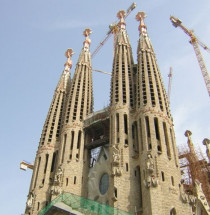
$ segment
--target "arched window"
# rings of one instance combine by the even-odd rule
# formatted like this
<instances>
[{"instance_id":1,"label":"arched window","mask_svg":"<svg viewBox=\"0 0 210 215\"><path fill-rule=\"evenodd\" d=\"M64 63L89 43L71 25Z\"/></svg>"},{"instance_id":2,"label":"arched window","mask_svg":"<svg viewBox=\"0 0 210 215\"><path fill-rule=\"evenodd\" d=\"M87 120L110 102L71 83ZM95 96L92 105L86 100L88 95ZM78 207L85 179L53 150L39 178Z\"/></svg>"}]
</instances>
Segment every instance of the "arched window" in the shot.
<instances>
[{"instance_id":1,"label":"arched window","mask_svg":"<svg viewBox=\"0 0 210 215\"><path fill-rule=\"evenodd\" d=\"M170 215L176 215L176 209L173 207L170 211Z\"/></svg>"}]
</instances>

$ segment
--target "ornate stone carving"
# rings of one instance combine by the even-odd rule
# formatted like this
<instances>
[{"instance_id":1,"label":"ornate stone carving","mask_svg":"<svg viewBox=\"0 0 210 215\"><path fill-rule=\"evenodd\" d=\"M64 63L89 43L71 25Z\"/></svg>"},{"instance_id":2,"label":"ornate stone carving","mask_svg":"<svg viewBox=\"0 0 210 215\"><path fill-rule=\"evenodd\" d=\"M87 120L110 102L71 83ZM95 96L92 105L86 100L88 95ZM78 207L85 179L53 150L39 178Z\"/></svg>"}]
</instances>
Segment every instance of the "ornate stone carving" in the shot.
<instances>
[{"instance_id":1,"label":"ornate stone carving","mask_svg":"<svg viewBox=\"0 0 210 215\"><path fill-rule=\"evenodd\" d=\"M184 179L183 179L179 182L181 182L180 187L180 196L183 203L187 203L188 201L188 195L185 193L183 185L184 183Z\"/></svg>"},{"instance_id":2,"label":"ornate stone carving","mask_svg":"<svg viewBox=\"0 0 210 215\"><path fill-rule=\"evenodd\" d=\"M149 187L154 186L152 187L157 187L158 185L158 178L156 173L155 172L155 166L154 161L151 154L149 154L147 155L146 164L146 180L144 180L145 186L149 188Z\"/></svg>"},{"instance_id":3,"label":"ornate stone carving","mask_svg":"<svg viewBox=\"0 0 210 215\"><path fill-rule=\"evenodd\" d=\"M122 175L122 171L120 167L120 152L119 147L117 144L113 146L113 155L112 170L112 176L120 176Z\"/></svg>"},{"instance_id":4,"label":"ornate stone carving","mask_svg":"<svg viewBox=\"0 0 210 215\"><path fill-rule=\"evenodd\" d=\"M33 203L34 197L33 191L29 193L26 205L27 205L27 208L31 208Z\"/></svg>"},{"instance_id":5,"label":"ornate stone carving","mask_svg":"<svg viewBox=\"0 0 210 215\"><path fill-rule=\"evenodd\" d=\"M61 187L57 186L52 186L51 190L49 191L51 191L51 195L56 195L56 196L60 194L61 194L62 190L61 192Z\"/></svg>"},{"instance_id":6,"label":"ornate stone carving","mask_svg":"<svg viewBox=\"0 0 210 215\"><path fill-rule=\"evenodd\" d=\"M59 166L57 171L55 175L54 182L56 185L61 185L63 173L63 171L61 167L62 166Z\"/></svg>"}]
</instances>

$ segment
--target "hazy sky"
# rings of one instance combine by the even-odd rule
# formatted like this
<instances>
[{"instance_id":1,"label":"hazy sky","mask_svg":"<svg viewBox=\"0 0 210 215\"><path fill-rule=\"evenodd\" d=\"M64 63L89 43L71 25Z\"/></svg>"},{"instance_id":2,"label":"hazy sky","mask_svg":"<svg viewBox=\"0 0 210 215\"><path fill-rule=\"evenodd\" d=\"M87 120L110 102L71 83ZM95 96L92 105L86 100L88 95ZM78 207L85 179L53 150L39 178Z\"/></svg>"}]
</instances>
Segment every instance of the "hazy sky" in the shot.
<instances>
[{"instance_id":1,"label":"hazy sky","mask_svg":"<svg viewBox=\"0 0 210 215\"><path fill-rule=\"evenodd\" d=\"M91 51L93 51L105 36L109 25L117 20L116 15L120 9L127 9L133 1L129 0L88 0L79 0L75 1L65 0L0 0L0 71L1 75L0 94L1 103L0 120L0 132L1 148L0 155L1 161L0 190L1 214L8 215L20 215L24 212L31 176L31 170L23 171L19 170L19 164L21 160L34 161L42 129L55 88L66 61L64 54L67 48L72 48L76 53L72 58L74 65L72 69L73 73L84 39L82 32L87 26L93 30L91 37ZM186 143L185 130L190 129L193 134L192 139L196 145L202 147L202 140L210 137L210 101L192 45L188 43L189 37L180 29L174 28L169 19L170 15L176 16L182 20L184 25L190 29L194 29L195 33L206 45L210 47L210 0L178 0L174 1L164 0L143 0L137 2L137 7L126 20L128 32L132 46L134 59L136 63L137 40L139 36L138 29L138 22L134 19L138 11L143 11L147 12L146 24L156 55L166 89L168 85L168 75L170 66L173 67L173 74L171 94L171 110L174 120L177 141L178 145ZM94 86L94 109L98 110L109 104L110 76L94 72L93 76ZM113 52L113 38L110 39L92 61L92 68L111 73ZM210 54L201 49L208 69L210 70Z\"/></svg>"}]
</instances>

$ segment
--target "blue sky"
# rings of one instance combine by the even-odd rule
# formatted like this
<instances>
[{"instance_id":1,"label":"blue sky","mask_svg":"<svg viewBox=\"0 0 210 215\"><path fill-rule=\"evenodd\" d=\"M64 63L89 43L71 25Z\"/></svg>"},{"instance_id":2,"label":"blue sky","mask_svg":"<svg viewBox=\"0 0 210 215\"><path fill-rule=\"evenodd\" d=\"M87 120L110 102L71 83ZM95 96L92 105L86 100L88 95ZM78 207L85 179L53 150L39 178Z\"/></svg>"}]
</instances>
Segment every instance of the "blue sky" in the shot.
<instances>
[{"instance_id":1,"label":"blue sky","mask_svg":"<svg viewBox=\"0 0 210 215\"><path fill-rule=\"evenodd\" d=\"M1 75L0 94L1 101L0 122L0 129L1 149L0 154L1 162L0 193L1 213L5 215L19 215L24 213L25 205L30 183L31 170L23 171L19 170L19 164L21 160L34 161L43 125L54 91L55 87L64 67L63 66L66 60L64 54L67 48L72 48L76 53L72 59L74 65L72 69L73 73L84 38L81 34L86 26L93 30L92 37L91 52L95 49L99 43L104 38L110 24L117 20L116 15L120 9L127 9L133 1L129 0L103 0L99 1L93 0L88 1L82 0L73 1L67 0L38 0L34 1L28 0L0 0L0 71ZM186 27L194 30L196 34L206 45L210 47L210 4L209 0L194 1L190 0L178 0L174 1L162 0L144 0L136 1L137 7L126 20L128 32L132 46L135 63L138 35L138 24L134 17L139 10L147 12L146 24L156 55L165 86L167 89L169 68L173 66L173 74L171 98L171 110L174 120L177 142L178 146L186 143L185 130L190 129L193 134L192 138L197 147L202 147L202 140L210 137L210 100L192 47L189 43L189 37L180 29L173 28L168 16L173 15L181 19ZM93 76L94 86L94 109L98 110L109 104L110 76L94 72ZM96 69L111 72L113 51L113 40L111 37L92 61L92 67ZM207 67L210 71L210 55L201 49Z\"/></svg>"}]
</instances>

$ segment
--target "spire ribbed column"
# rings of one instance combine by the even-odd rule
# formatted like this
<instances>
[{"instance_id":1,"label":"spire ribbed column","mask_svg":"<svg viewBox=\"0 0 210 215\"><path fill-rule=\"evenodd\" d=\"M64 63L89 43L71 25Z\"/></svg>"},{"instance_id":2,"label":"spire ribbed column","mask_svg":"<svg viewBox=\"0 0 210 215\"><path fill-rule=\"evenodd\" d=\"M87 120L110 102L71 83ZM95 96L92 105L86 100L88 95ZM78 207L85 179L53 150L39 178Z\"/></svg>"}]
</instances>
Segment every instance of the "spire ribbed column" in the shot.
<instances>
[{"instance_id":1,"label":"spire ribbed column","mask_svg":"<svg viewBox=\"0 0 210 215\"><path fill-rule=\"evenodd\" d=\"M142 196L145 196L142 200L142 209L144 215L159 214L168 214L172 211L176 211L179 214L183 214L182 208L183 204L181 197L182 192L180 183L181 177L175 140L173 125L169 108L169 104L160 73L153 48L147 33L147 28L144 22L146 16L144 12L139 12L136 16L137 21L140 21L139 29L140 35L137 52L138 56L137 72L136 77L136 112L135 117L137 121L138 138L141 157L140 155L139 159L142 190ZM189 214L189 207L185 207L186 214Z\"/></svg>"},{"instance_id":2,"label":"spire ribbed column","mask_svg":"<svg viewBox=\"0 0 210 215\"><path fill-rule=\"evenodd\" d=\"M131 140L130 121L130 112L132 108L134 103L133 78L133 61L132 52L128 36L125 27L125 23L124 19L125 15L125 11L119 11L117 16L120 20L118 25L119 29L115 36L114 58L113 63L112 78L111 82L110 121L110 147L109 154L110 152L111 171L109 191L109 204L113 206L126 211L130 210L127 199L128 199L130 195L129 191L131 186L130 174L131 162L131 153L130 153L132 146Z\"/></svg>"},{"instance_id":3,"label":"spire ribbed column","mask_svg":"<svg viewBox=\"0 0 210 215\"><path fill-rule=\"evenodd\" d=\"M91 29L86 29L83 33L85 39L82 50L80 54L79 59L77 63L74 75L71 85L69 96L67 101L63 127L61 137L61 144L59 152L59 160L58 162L59 166L57 170L57 177L59 174L59 181L55 176L54 181L54 186L52 192L53 198L58 195L61 190L66 192L70 192L81 196L82 186L82 177L84 162L83 164L84 142L84 137L83 126L84 118L93 111L93 103L92 80L92 76L91 57L90 53L89 48L91 41L89 37L91 33Z\"/></svg>"},{"instance_id":4,"label":"spire ribbed column","mask_svg":"<svg viewBox=\"0 0 210 215\"><path fill-rule=\"evenodd\" d=\"M52 182L55 172L55 161L58 153L59 143L59 139L61 131L61 127L63 119L64 109L66 101L66 96L69 92L70 82L70 69L72 66L71 56L73 55L72 49L68 49L65 54L67 58L67 62L65 64L65 68L61 76L55 91L49 110L42 132L38 149L35 161L32 179L27 202L26 209L26 213L35 214L50 201L49 187Z\"/></svg>"}]
</instances>

